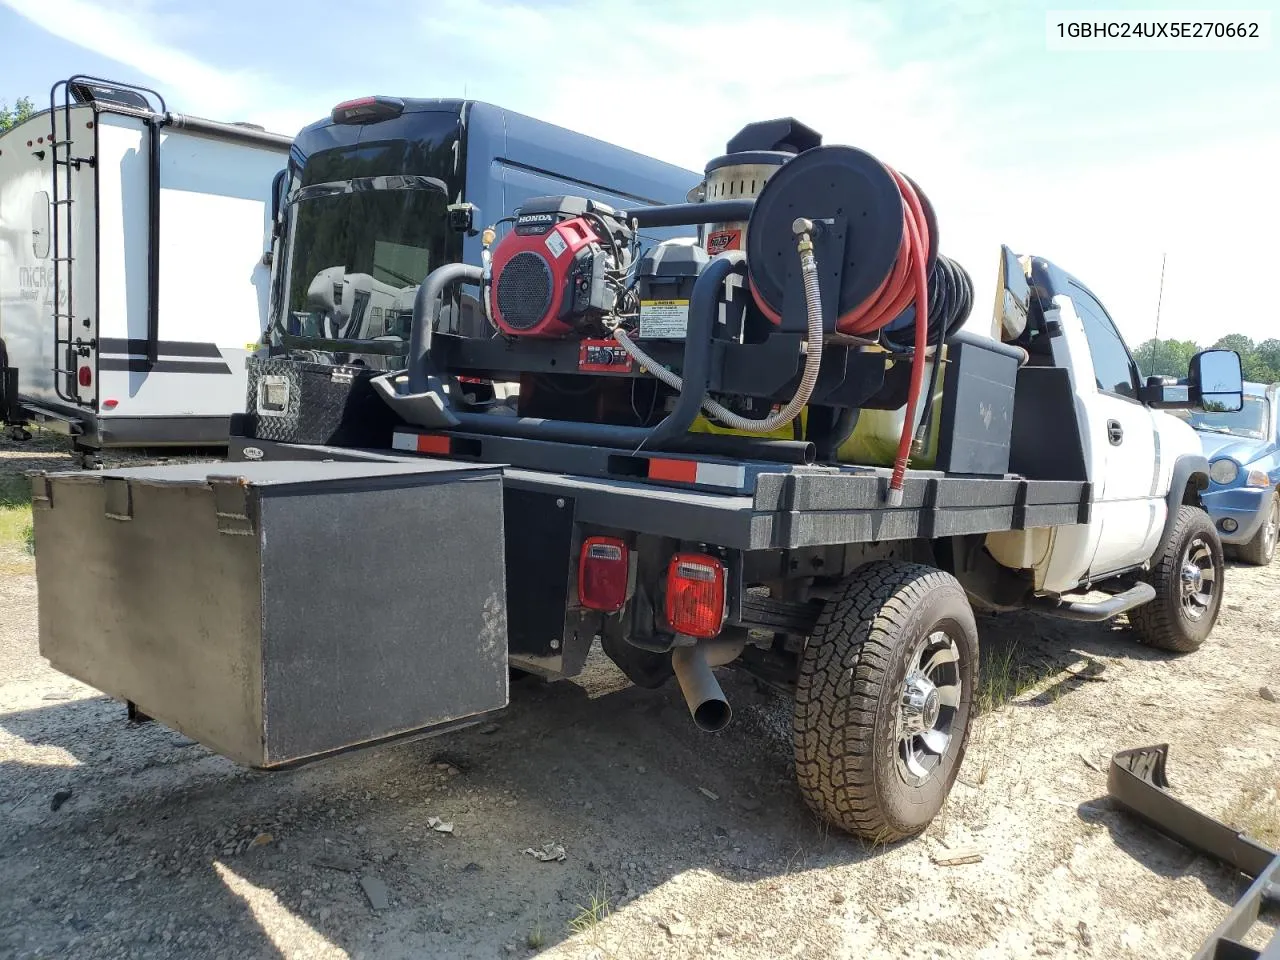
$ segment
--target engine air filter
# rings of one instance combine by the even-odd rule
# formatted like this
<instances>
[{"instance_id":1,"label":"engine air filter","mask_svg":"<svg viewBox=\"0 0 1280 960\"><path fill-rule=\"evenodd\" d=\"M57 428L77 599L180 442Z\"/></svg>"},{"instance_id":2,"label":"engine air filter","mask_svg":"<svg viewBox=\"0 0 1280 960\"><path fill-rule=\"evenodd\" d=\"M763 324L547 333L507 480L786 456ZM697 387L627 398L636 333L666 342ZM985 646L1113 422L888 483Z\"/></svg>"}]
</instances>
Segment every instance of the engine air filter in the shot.
<instances>
[{"instance_id":1,"label":"engine air filter","mask_svg":"<svg viewBox=\"0 0 1280 960\"><path fill-rule=\"evenodd\" d=\"M531 250L517 253L506 265L499 277L496 287L496 293L498 308L507 326L515 330L528 330L540 322L546 315L552 305L552 275L545 259Z\"/></svg>"}]
</instances>

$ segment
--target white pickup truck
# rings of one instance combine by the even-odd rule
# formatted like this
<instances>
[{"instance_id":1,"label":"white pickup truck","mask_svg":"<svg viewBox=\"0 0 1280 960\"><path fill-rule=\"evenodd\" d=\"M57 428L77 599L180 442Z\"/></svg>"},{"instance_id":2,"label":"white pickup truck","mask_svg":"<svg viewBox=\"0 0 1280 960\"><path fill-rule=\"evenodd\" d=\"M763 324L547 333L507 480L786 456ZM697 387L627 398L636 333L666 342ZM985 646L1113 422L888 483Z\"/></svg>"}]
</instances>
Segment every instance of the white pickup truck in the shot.
<instances>
[{"instance_id":1,"label":"white pickup truck","mask_svg":"<svg viewBox=\"0 0 1280 960\"><path fill-rule=\"evenodd\" d=\"M980 470L952 453L942 467L907 470L900 503L888 503L889 469L705 451L583 439L581 422L549 439L531 435L555 421L460 412L456 427L389 426L375 434L376 393L359 370L268 358L251 377L271 386L232 427L229 464L154 468L36 479L35 500L42 652L57 666L245 764L268 768L476 718L506 707L508 668L560 679L579 674L595 641L635 684L655 689L675 676L697 726L718 731L732 712L711 668L732 663L794 693L794 745L799 789L816 813L847 831L883 842L920 833L941 808L962 763L977 699L978 637L973 610L1028 610L1093 622L1126 613L1139 642L1188 653L1210 636L1223 596L1223 548L1199 500L1210 473L1193 430L1161 408L1238 409L1243 399L1239 356L1227 350L1199 353L1182 384L1145 383L1107 311L1085 286L1046 260L1004 254L992 339L962 332L949 336L942 417L972 452L999 447L999 466ZM523 345L456 338L436 360L452 376L510 382L536 349L545 363L573 370L580 353L572 340ZM742 254L714 257L693 283L688 330L711 329ZM354 410L358 390L375 400L341 438L309 436L335 406ZM130 559L130 575L83 565L84 555ZM446 263L422 285L437 292L465 271ZM325 494L330 526L314 524L314 494ZM413 329L431 322L428 296L418 297ZM447 494L447 508L420 507ZM675 351L697 349L692 333Z\"/></svg>"},{"instance_id":2,"label":"white pickup truck","mask_svg":"<svg viewBox=\"0 0 1280 960\"><path fill-rule=\"evenodd\" d=\"M1199 496L1209 485L1209 466L1195 432L1165 408L1240 409L1243 388L1239 356L1230 351L1206 351L1193 358L1186 382L1172 384L1158 377L1145 381L1107 309L1084 284L1045 259L1013 256L1006 247L1001 282L1009 339L1029 353L1017 379L1011 471L1042 480L1088 479L1088 513L1075 523L1034 526L914 544L928 558L921 568L910 544L893 544L893 558L866 565L858 558L826 598L815 627L799 646L795 723L796 761L802 793L818 813L852 832L880 841L920 832L939 811L963 761L977 681L978 640L970 606L988 610L1036 609L1073 620L1102 621L1126 612L1137 641L1178 654L1194 651L1209 637L1218 616L1224 590L1223 546Z\"/></svg>"},{"instance_id":3,"label":"white pickup truck","mask_svg":"<svg viewBox=\"0 0 1280 960\"><path fill-rule=\"evenodd\" d=\"M1077 445L1091 489L1092 509L1087 523L1039 530L990 534L986 547L1002 566L1033 570L1036 594L1058 596L1097 586L1104 591L1119 577L1133 574L1156 590L1155 602L1134 607L1130 618L1141 640L1164 649L1187 653L1202 644L1213 626L1221 593L1222 551L1212 523L1200 505L1199 494L1209 486L1208 464L1194 430L1162 409L1207 405L1221 409L1239 409L1242 393L1239 358L1231 351L1207 351L1194 358L1187 385L1168 384L1163 377L1142 381L1136 363L1107 310L1084 284L1044 259L1021 258L1030 285L1029 322L1019 340L1028 350L1030 360L1019 384L1015 415L1039 441L1023 451L1043 472L1077 456ZM1047 384L1040 390L1038 370L1058 372L1044 375L1070 379L1070 395Z\"/></svg>"}]
</instances>

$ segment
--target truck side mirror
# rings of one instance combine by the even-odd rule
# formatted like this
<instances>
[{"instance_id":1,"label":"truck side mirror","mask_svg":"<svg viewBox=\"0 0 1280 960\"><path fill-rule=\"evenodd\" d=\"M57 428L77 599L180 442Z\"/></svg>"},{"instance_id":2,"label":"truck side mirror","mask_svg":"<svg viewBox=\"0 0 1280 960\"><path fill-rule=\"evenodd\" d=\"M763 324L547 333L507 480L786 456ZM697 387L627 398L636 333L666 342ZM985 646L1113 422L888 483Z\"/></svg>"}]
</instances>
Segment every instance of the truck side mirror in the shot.
<instances>
[{"instance_id":1,"label":"truck side mirror","mask_svg":"<svg viewBox=\"0 0 1280 960\"><path fill-rule=\"evenodd\" d=\"M1212 412L1234 412L1243 409L1243 378L1240 357L1234 350L1208 350L1199 352L1191 359L1188 378L1196 404Z\"/></svg>"},{"instance_id":2,"label":"truck side mirror","mask_svg":"<svg viewBox=\"0 0 1280 960\"><path fill-rule=\"evenodd\" d=\"M279 234L279 222L282 205L282 197L283 185L287 174L286 170L282 169L276 173L273 178L271 192L271 216L273 237Z\"/></svg>"}]
</instances>

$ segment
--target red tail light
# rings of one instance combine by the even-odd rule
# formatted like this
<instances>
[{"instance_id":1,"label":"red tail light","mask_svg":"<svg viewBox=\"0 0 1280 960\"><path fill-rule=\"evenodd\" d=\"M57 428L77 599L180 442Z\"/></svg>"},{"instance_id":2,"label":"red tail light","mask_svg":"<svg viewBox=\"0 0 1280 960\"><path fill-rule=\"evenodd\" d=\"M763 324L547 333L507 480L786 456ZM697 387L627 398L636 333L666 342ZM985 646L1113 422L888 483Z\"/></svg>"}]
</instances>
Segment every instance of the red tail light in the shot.
<instances>
[{"instance_id":1,"label":"red tail light","mask_svg":"<svg viewBox=\"0 0 1280 960\"><path fill-rule=\"evenodd\" d=\"M82 366L78 368L78 373L77 377L79 386L86 388L91 387L93 380L93 375L92 368L88 366Z\"/></svg>"},{"instance_id":2,"label":"red tail light","mask_svg":"<svg viewBox=\"0 0 1280 960\"><path fill-rule=\"evenodd\" d=\"M404 102L396 97L372 96L355 99L341 103L334 107L331 113L332 121L336 124L366 124L394 118L400 116L404 108Z\"/></svg>"},{"instance_id":3,"label":"red tail light","mask_svg":"<svg viewBox=\"0 0 1280 960\"><path fill-rule=\"evenodd\" d=\"M629 551L624 541L610 537L593 536L586 539L581 550L578 575L578 588L580 604L584 607L609 613L617 612L625 605L629 578Z\"/></svg>"},{"instance_id":4,"label":"red tail light","mask_svg":"<svg viewBox=\"0 0 1280 960\"><path fill-rule=\"evenodd\" d=\"M667 576L666 616L671 627L679 633L698 638L712 638L719 634L726 614L725 595L725 567L717 558L700 554L680 553L671 558Z\"/></svg>"}]
</instances>

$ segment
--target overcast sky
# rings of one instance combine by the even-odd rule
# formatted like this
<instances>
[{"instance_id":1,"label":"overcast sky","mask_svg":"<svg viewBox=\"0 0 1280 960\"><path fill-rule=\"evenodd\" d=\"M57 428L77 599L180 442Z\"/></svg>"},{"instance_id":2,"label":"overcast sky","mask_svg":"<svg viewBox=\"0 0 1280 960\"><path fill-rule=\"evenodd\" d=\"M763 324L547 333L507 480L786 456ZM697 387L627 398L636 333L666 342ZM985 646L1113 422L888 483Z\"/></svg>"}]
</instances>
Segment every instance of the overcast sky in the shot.
<instances>
[{"instance_id":1,"label":"overcast sky","mask_svg":"<svg viewBox=\"0 0 1280 960\"><path fill-rule=\"evenodd\" d=\"M1168 256L1160 334L1210 343L1224 332L1280 337L1280 94L1280 43L1264 51L1080 52L1047 49L1046 4L1033 0L990 3L912 2L705 3L562 0L424 0L418 4L340 0L283 4L227 0L202 5L170 0L0 0L0 99L28 95L43 106L50 84L75 72L148 83L164 94L171 109L221 120L249 120L290 135L341 100L370 93L425 97L466 95L558 123L697 170L747 121L791 115L820 130L827 141L866 148L920 183L938 210L943 250L966 265L978 285L975 324L988 325L999 243L1048 257L1084 280L1102 298L1132 345L1153 334L1162 253ZM1280 21L1276 1L1248 4Z\"/></svg>"}]
</instances>

